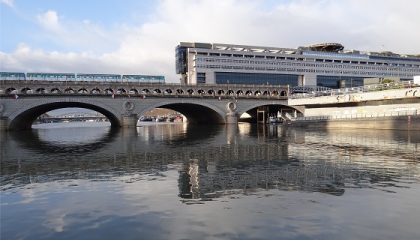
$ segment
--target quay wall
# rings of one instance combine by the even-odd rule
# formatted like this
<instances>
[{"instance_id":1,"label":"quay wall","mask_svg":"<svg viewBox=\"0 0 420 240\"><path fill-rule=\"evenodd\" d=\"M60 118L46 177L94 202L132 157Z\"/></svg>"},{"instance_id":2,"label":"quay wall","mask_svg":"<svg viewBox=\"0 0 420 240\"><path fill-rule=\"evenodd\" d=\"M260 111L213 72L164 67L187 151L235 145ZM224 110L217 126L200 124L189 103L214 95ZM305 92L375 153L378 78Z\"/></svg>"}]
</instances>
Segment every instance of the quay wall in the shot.
<instances>
[{"instance_id":1,"label":"quay wall","mask_svg":"<svg viewBox=\"0 0 420 240\"><path fill-rule=\"evenodd\" d=\"M420 114L420 98L418 103L394 104L371 106L367 106L331 107L309 108L304 109L304 116L306 117L325 116L329 116L333 118L361 118L372 117L387 116L410 115L415 115Z\"/></svg>"},{"instance_id":2,"label":"quay wall","mask_svg":"<svg viewBox=\"0 0 420 240\"><path fill-rule=\"evenodd\" d=\"M304 106L303 117L299 117L293 120L292 125L308 127L350 129L383 129L406 130L420 130L420 87L404 89L393 89L381 91L357 93L344 93L336 95L297 99L289 99L289 104L296 106Z\"/></svg>"},{"instance_id":3,"label":"quay wall","mask_svg":"<svg viewBox=\"0 0 420 240\"><path fill-rule=\"evenodd\" d=\"M291 123L291 125L301 127L307 128L342 129L371 129L394 130L407 130L420 131L420 115L414 115L410 116L392 116L380 117L364 118L342 119L324 119L302 120L298 120Z\"/></svg>"}]
</instances>

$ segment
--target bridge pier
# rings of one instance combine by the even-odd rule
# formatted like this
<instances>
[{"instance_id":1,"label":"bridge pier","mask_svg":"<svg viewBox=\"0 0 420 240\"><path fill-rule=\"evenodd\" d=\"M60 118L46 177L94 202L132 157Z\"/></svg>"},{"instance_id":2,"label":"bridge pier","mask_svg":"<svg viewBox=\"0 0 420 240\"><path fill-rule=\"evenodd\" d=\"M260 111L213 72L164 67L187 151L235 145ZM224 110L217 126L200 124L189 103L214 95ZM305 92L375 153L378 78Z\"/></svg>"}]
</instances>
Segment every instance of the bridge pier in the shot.
<instances>
[{"instance_id":1,"label":"bridge pier","mask_svg":"<svg viewBox=\"0 0 420 240\"><path fill-rule=\"evenodd\" d=\"M226 124L238 124L238 114L235 112L231 112L227 113L225 119L226 117Z\"/></svg>"},{"instance_id":2,"label":"bridge pier","mask_svg":"<svg viewBox=\"0 0 420 240\"><path fill-rule=\"evenodd\" d=\"M0 117L0 131L4 131L8 130L9 119L6 117Z\"/></svg>"},{"instance_id":3,"label":"bridge pier","mask_svg":"<svg viewBox=\"0 0 420 240\"><path fill-rule=\"evenodd\" d=\"M136 128L137 124L138 118L137 114L132 114L126 115L128 114L123 114L121 117L121 127L126 128Z\"/></svg>"}]
</instances>

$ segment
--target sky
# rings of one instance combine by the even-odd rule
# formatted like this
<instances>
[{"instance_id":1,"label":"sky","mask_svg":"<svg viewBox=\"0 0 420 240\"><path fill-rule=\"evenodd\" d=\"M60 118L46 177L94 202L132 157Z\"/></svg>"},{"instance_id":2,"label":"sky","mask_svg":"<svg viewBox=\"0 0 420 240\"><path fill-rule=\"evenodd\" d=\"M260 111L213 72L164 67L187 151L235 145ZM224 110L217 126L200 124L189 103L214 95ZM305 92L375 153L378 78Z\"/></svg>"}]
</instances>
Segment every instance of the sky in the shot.
<instances>
[{"instance_id":1,"label":"sky","mask_svg":"<svg viewBox=\"0 0 420 240\"><path fill-rule=\"evenodd\" d=\"M293 48L323 42L339 42L349 49L355 49L369 51L390 51L407 54L420 54L420 1L416 0L258 0L141 0L0 0L0 71L94 73L139 74L164 75L167 82L179 82L179 77L175 73L175 47L180 41L195 42L224 43Z\"/></svg>"}]
</instances>

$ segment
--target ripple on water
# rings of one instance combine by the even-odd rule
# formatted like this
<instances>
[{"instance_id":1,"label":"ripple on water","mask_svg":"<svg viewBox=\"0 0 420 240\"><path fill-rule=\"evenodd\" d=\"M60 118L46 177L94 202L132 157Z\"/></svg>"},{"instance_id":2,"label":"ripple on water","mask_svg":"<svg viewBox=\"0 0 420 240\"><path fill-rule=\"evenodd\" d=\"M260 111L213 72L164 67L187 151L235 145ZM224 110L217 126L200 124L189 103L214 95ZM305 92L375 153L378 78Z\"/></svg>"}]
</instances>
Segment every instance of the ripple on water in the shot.
<instances>
[{"instance_id":1,"label":"ripple on water","mask_svg":"<svg viewBox=\"0 0 420 240\"><path fill-rule=\"evenodd\" d=\"M116 131L106 127L90 128L73 126L64 128L44 127L27 132L9 133L1 142L1 239L113 239L117 238L136 239L140 236L146 239L199 239L203 238L252 239L417 239L420 234L417 224L420 220L418 201L420 194L419 140L416 133L385 131L314 131L274 126L269 127L240 124L238 128L180 125L143 126L134 130Z\"/></svg>"}]
</instances>

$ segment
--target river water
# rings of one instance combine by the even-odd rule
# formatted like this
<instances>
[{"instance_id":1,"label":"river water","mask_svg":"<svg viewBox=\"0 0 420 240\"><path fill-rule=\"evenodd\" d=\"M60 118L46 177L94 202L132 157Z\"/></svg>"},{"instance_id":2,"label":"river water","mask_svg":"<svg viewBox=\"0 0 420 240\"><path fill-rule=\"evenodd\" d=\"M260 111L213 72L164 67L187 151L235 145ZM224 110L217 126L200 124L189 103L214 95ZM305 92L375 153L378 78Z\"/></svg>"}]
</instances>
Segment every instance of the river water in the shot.
<instances>
[{"instance_id":1,"label":"river water","mask_svg":"<svg viewBox=\"0 0 420 240\"><path fill-rule=\"evenodd\" d=\"M366 130L336 131L319 129L311 131L287 127L241 124L237 127L227 126L191 126L179 124L141 126L136 129L113 130L101 123L40 124L31 131L0 133L1 187L1 239L252 239L420 239L420 132Z\"/></svg>"}]
</instances>

